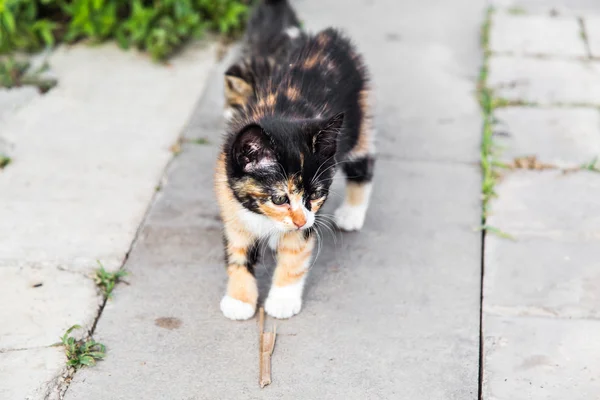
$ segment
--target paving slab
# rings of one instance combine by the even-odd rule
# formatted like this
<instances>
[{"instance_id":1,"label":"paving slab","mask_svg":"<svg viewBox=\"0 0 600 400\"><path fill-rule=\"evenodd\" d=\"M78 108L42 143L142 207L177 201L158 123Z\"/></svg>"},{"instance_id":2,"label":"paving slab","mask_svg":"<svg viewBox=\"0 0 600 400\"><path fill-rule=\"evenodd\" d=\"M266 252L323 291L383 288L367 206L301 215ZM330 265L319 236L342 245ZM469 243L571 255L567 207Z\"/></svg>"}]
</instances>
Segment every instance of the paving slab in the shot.
<instances>
[{"instance_id":1,"label":"paving slab","mask_svg":"<svg viewBox=\"0 0 600 400\"><path fill-rule=\"evenodd\" d=\"M549 15L564 15L585 16L593 14L600 14L600 4L595 0L491 0L490 3L492 7L517 10L517 12L546 13Z\"/></svg>"},{"instance_id":2,"label":"paving slab","mask_svg":"<svg viewBox=\"0 0 600 400\"><path fill-rule=\"evenodd\" d=\"M33 351L55 344L70 326L78 324L89 330L97 318L101 297L89 275L100 259L109 272L119 268L124 260L172 153L170 149L181 133L215 61L214 44L191 45L168 66L156 64L137 51L123 52L114 44L91 47L81 45L61 47L50 55L50 63L60 84L42 97L25 91L21 102L11 102L10 112L3 112L0 127L3 142L9 143L12 163L0 173L0 305L0 352L13 355L0 358L0 371L9 371L18 362L23 371L14 374L20 379L3 379L0 388L11 396L6 399L23 399L26 394L45 400L58 400L58 379L65 367L64 359L49 354L63 349ZM31 370L30 381L23 376L29 370L23 358L15 359L16 354L44 359L45 369ZM33 366L39 360L30 360Z\"/></svg>"},{"instance_id":3,"label":"paving slab","mask_svg":"<svg viewBox=\"0 0 600 400\"><path fill-rule=\"evenodd\" d=\"M500 157L504 160L510 160L516 157L531 155L537 156L540 161L560 166L577 166L590 161L600 156L600 110L593 108L555 108L509 107L496 110L494 115L498 122L495 128L496 134L494 139L500 150Z\"/></svg>"},{"instance_id":4,"label":"paving slab","mask_svg":"<svg viewBox=\"0 0 600 400\"><path fill-rule=\"evenodd\" d=\"M0 352L0 398L9 400L58 400L53 390L56 382L60 379L65 366L64 349L55 347L49 347L15 351Z\"/></svg>"},{"instance_id":5,"label":"paving slab","mask_svg":"<svg viewBox=\"0 0 600 400\"><path fill-rule=\"evenodd\" d=\"M518 15L502 10L493 14L490 35L490 50L495 53L508 53L512 55L575 57L583 58L588 56L584 42L581 36L581 29L578 21L574 16L554 17L547 15L532 15L528 14Z\"/></svg>"},{"instance_id":6,"label":"paving slab","mask_svg":"<svg viewBox=\"0 0 600 400\"><path fill-rule=\"evenodd\" d=\"M600 321L541 318L509 318L484 315L485 336L483 398L487 400L511 400L520 399L543 400L587 400L597 398L600 391L600 367L597 361L600 356L600 349L597 340L600 334Z\"/></svg>"},{"instance_id":7,"label":"paving slab","mask_svg":"<svg viewBox=\"0 0 600 400\"><path fill-rule=\"evenodd\" d=\"M73 325L91 326L97 315L101 300L92 278L80 274L47 268L15 267L1 267L0 272L0 290L3 307L0 307L0 338L0 351L10 349L18 349L47 346L57 343L66 330Z\"/></svg>"},{"instance_id":8,"label":"paving slab","mask_svg":"<svg viewBox=\"0 0 600 400\"><path fill-rule=\"evenodd\" d=\"M127 264L130 286L119 287L98 324L96 338L107 344L110 356L96 368L79 372L67 393L67 399L127 399L134 393L143 398L225 399L242 393L245 398L284 398L312 399L316 396L331 398L390 398L401 393L413 398L456 399L477 398L477 380L478 298L464 288L478 285L477 244L480 236L475 231L477 198L466 194L478 189L478 173L470 166L445 166L441 173L437 164L382 161L382 171L390 171L404 183L392 189L383 186L393 175L379 174L374 203L381 205L370 212L365 232L328 238L309 278L304 311L292 320L276 322L279 336L273 363L273 385L261 393L256 381L257 333L256 320L237 323L222 318L218 305L225 283L222 263L220 225L211 192L197 191L185 210L180 191L190 193L189 186L208 187L212 180L210 169L218 150L210 146L188 147L174 162L170 173L188 176L187 183L171 179L159 196ZM266 262L257 268L264 294L272 269L271 253L265 253ZM159 318L176 318L181 325L172 331L156 325ZM434 186L452 200L441 204L429 195ZM173 205L185 214L186 218L170 218ZM422 380L434 374L438 380L425 386ZM103 383L111 376L120 376L108 388ZM173 367L186 358L186 368ZM396 209L394 220L386 210ZM427 370L418 367L427 360ZM178 163L189 165L183 171Z\"/></svg>"},{"instance_id":9,"label":"paving slab","mask_svg":"<svg viewBox=\"0 0 600 400\"><path fill-rule=\"evenodd\" d=\"M0 128L2 125L2 121L18 111L21 108L35 98L41 96L37 88L29 86L24 87L20 87L8 89L4 88L0 88ZM1 130L0 135L1 137Z\"/></svg>"},{"instance_id":10,"label":"paving slab","mask_svg":"<svg viewBox=\"0 0 600 400\"><path fill-rule=\"evenodd\" d=\"M567 174L557 171L538 172L534 171L515 171L506 175L496 189L499 198L491 204L491 214L488 222L493 226L499 227L510 233L519 234L534 234L555 237L561 234L567 234L574 237L584 238L600 238L600 177L596 172L583 171Z\"/></svg>"},{"instance_id":11,"label":"paving slab","mask_svg":"<svg viewBox=\"0 0 600 400\"><path fill-rule=\"evenodd\" d=\"M533 171L506 171L498 181L487 224L515 236L513 241L490 233L485 235L482 310L482 400L529 399L533 400L592 399L600 394L597 359L600 348L594 339L600 328L597 311L600 304L600 264L596 255L600 244L600 204L600 175L594 172L578 170L567 173L557 170ZM493 56L490 60L489 83L498 97L518 102L529 103L527 107L512 107L496 110L495 142L503 149L501 157L507 161L517 156L534 155L542 162L562 167L579 166L592 160L600 153L600 117L597 106L600 92L597 77L600 63L565 58L581 56L581 40L577 44L573 34L575 17L588 17L580 11L587 8L600 8L597 2L576 1L494 0L492 4L504 7L503 12L525 14L511 17L494 14L492 22L492 47L517 56ZM539 32L533 32L526 20L537 20ZM546 17L532 16L531 13L546 12Z\"/></svg>"},{"instance_id":12,"label":"paving slab","mask_svg":"<svg viewBox=\"0 0 600 400\"><path fill-rule=\"evenodd\" d=\"M3 127L4 120L8 118L18 111L22 107L38 96L40 96L39 91L33 87L21 87L9 89L0 88L0 155L10 155L13 146L3 135L4 130Z\"/></svg>"},{"instance_id":13,"label":"paving slab","mask_svg":"<svg viewBox=\"0 0 600 400\"><path fill-rule=\"evenodd\" d=\"M353 40L364 54L372 76L375 94L375 109L377 133L376 144L381 153L413 160L436 160L466 162L476 161L479 150L481 116L475 93L478 71L481 60L479 44L479 29L486 5L484 1L472 0L458 0L450 4L442 0L428 0L417 5L390 0L376 1L348 0L342 8L337 0L311 1L303 0L294 3L308 30L315 31L327 26L340 27L350 34ZM448 22L448 15L457 15L460 21ZM398 144L392 147L391 140Z\"/></svg>"},{"instance_id":14,"label":"paving slab","mask_svg":"<svg viewBox=\"0 0 600 400\"><path fill-rule=\"evenodd\" d=\"M373 203L363 233L327 235L308 281L303 312L290 320L277 322L278 340L273 358L273 384L260 391L257 381L257 321L233 322L222 317L218 305L226 283L223 269L221 225L212 191L212 176L223 126L220 70L216 74L183 136L208 139L208 145L185 143L181 154L175 158L126 264L130 285L118 287L98 323L96 337L108 346L109 356L95 368L78 372L64 399L206 399L345 398L477 399L478 383L480 267L479 200L480 176L477 166L468 162L477 158L481 121L473 92L479 58L476 36L483 13L484 2L463 1L450 5L439 0L417 5L392 1L373 3L354 1L342 8L334 1L296 2L301 19L312 29L339 22L366 52L376 84L382 148L376 179ZM266 294L273 265L273 254L266 250L257 272L262 295ZM440 156L427 146L442 148L434 139L425 137L439 123L435 137L456 134L454 149L447 137ZM337 180L325 212L331 212L341 200L341 180ZM455 24L447 24L449 14L463 15ZM363 21L376 21L369 30ZM164 319L175 322L165 328Z\"/></svg>"},{"instance_id":15,"label":"paving slab","mask_svg":"<svg viewBox=\"0 0 600 400\"><path fill-rule=\"evenodd\" d=\"M519 101L541 105L551 105L556 104L577 106L578 105L600 105L600 62L594 61L583 62L576 60L550 59L502 56L492 56L489 61L490 69L488 77L488 85L494 89L494 94L499 97L510 100Z\"/></svg>"},{"instance_id":16,"label":"paving slab","mask_svg":"<svg viewBox=\"0 0 600 400\"><path fill-rule=\"evenodd\" d=\"M542 236L521 235L514 241L488 234L485 245L484 311L489 314L508 316L534 316L600 319L600 260L597 256L600 245L600 238L587 240L579 240L568 235L550 238Z\"/></svg>"},{"instance_id":17,"label":"paving slab","mask_svg":"<svg viewBox=\"0 0 600 400\"><path fill-rule=\"evenodd\" d=\"M13 144L12 163L0 177L0 266L45 266L87 270L95 268L97 258L111 271L121 265L165 167L172 154L169 149L180 134L204 84L206 76L214 64L214 48L206 45L191 47L167 67L153 63L146 56L134 51L124 52L112 43L96 47L82 46L60 47L49 59L59 84L56 88L28 103L3 124L3 137Z\"/></svg>"},{"instance_id":18,"label":"paving slab","mask_svg":"<svg viewBox=\"0 0 600 400\"><path fill-rule=\"evenodd\" d=\"M584 20L585 22L585 28L588 42L592 57L600 58L600 15L597 16L585 16Z\"/></svg>"}]
</instances>

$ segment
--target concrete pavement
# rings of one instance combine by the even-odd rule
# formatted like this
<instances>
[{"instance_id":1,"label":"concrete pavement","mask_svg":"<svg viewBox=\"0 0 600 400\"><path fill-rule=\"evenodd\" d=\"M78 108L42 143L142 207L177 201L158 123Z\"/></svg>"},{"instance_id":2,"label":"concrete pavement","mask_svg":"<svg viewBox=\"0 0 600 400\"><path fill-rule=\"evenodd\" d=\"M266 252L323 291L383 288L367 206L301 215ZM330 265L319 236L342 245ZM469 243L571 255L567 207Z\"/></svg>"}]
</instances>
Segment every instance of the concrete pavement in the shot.
<instances>
[{"instance_id":1,"label":"concrete pavement","mask_svg":"<svg viewBox=\"0 0 600 400\"><path fill-rule=\"evenodd\" d=\"M182 152L174 158L140 227L140 222L168 157L165 151L187 119L183 109L168 108L168 122L148 121L151 136L129 131L118 138L145 151L135 174L117 162L121 142L108 134L102 148L111 150L109 177L76 168L84 156L58 151L75 134L36 144L41 119L22 119L25 134L6 134L9 121L40 98L23 92L13 111L0 113L0 130L17 162L0 174L0 186L13 174L24 174L38 164L19 165L45 145L65 160L65 178L48 182L80 182L79 220L69 223L76 245L54 248L42 233L49 232L60 239L59 219L21 226L13 221L0 249L0 294L3 304L19 304L30 311L24 314L2 307L0 320L12 323L0 327L0 398L54 399L60 397L64 367L61 349L47 345L71 323L93 321L99 298L86 275L94 258L106 259L110 269L119 268L134 237L134 244L125 263L129 285L119 285L99 318L94 337L107 346L107 358L95 367L78 370L63 397L68 400L332 399L587 400L600 397L598 359L599 309L600 173L579 167L600 155L600 90L598 77L600 50L600 7L595 0L492 0L488 84L501 107L493 109L497 161L509 164L518 157L536 156L549 170L501 170L487 224L515 236L515 241L479 232L481 209L481 176L478 166L483 121L475 94L482 57L478 42L487 4L476 0L408 2L374 1L299 0L292 2L309 30L336 24L346 29L364 52L375 82L379 155L372 206L362 233L327 235L308 281L303 311L285 322L268 319L267 326L277 325L278 336L273 357L273 383L261 390L258 385L258 331L256 320L233 322L222 317L218 306L225 286L221 233L222 227L212 189L213 169L222 133L222 72L230 60L224 60L210 75L205 90L183 133ZM188 78L158 85L163 100L184 92L189 107L203 88L188 84L198 71L185 69ZM84 68L64 76L64 91L87 101L89 91L76 85L86 78ZM257 272L263 298L267 291L274 260L266 248ZM115 183L101 203L84 195L101 176ZM103 233L94 241L89 223L120 238L107 248ZM326 212L332 212L341 200L342 181L336 181ZM24 204L25 194L44 192L22 183L12 201ZM102 107L109 97L96 86L103 96L89 103ZM140 108L132 127L152 112ZM5 185L1 206L12 204ZM43 292L30 287L43 280Z\"/></svg>"},{"instance_id":2,"label":"concrete pavement","mask_svg":"<svg viewBox=\"0 0 600 400\"><path fill-rule=\"evenodd\" d=\"M514 242L489 234L485 238L483 302L483 400L539 399L556 400L586 400L600 398L599 364L600 350L596 339L600 333L599 311L600 307L600 216L600 173L577 167L591 164L600 156L600 64L594 49L600 38L594 28L600 14L600 5L596 2L574 1L551 2L515 1L508 7L501 1L491 17L489 76L488 84L496 96L518 105L495 110L497 143L504 148L497 157L508 163L515 157L536 156L538 161L554 169L503 171L496 190L498 196L492 202L488 224L515 236Z\"/></svg>"},{"instance_id":3,"label":"concrete pavement","mask_svg":"<svg viewBox=\"0 0 600 400\"><path fill-rule=\"evenodd\" d=\"M476 399L478 395L481 234L477 230L480 217L480 174L477 166L481 119L474 93L480 56L477 37L485 4L477 1L367 2L354 0L341 6L337 1L294 1L302 20L313 30L333 24L345 27L365 53L376 83L380 156L376 175L373 204L362 232L327 237L309 278L302 313L288 321L276 321L278 336L273 362L273 384L262 390L258 386L257 321L233 322L222 317L218 306L225 284L221 242L221 226L212 192L212 174L221 134L222 82L220 72L216 72L186 130L185 137L209 139L209 145L186 144L169 169L166 183L153 204L125 267L131 273L128 286L119 286L98 323L95 337L107 345L110 356L95 368L78 371L65 399L253 399L282 398L305 399L325 398L370 399ZM257 269L264 296L273 263L268 251ZM164 328L163 318L176 318L178 328ZM326 211L331 212L341 199L333 195ZM338 181L334 190L342 190Z\"/></svg>"},{"instance_id":4,"label":"concrete pavement","mask_svg":"<svg viewBox=\"0 0 600 400\"><path fill-rule=\"evenodd\" d=\"M172 155L170 148L179 136L215 61L214 45L189 48L168 67L152 63L147 57L136 52L125 52L111 44L93 47L82 45L58 48L50 57L49 61L59 82L58 86L43 96L31 87L0 92L0 150L12 157L12 163L0 172L0 316L0 399L56 399L66 387L60 381L66 370L63 348L51 347L70 326L78 324L90 330L98 315L102 298L90 276L100 260L108 270L113 271L121 267L165 168Z\"/></svg>"}]
</instances>

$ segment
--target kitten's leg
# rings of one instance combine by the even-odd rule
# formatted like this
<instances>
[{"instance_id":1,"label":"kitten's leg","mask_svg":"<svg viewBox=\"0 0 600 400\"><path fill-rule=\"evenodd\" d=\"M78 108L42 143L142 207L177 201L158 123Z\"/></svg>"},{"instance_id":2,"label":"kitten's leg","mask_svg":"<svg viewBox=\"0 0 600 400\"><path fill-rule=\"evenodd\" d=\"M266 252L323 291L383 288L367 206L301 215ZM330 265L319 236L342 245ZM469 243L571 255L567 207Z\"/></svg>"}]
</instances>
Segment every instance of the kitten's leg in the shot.
<instances>
[{"instance_id":1,"label":"kitten's leg","mask_svg":"<svg viewBox=\"0 0 600 400\"><path fill-rule=\"evenodd\" d=\"M305 281L311 261L312 252L315 245L315 240L311 231L292 231L281 236L278 247L277 262L277 266L275 270L270 291L265 303L265 310L271 316L277 318L288 318L296 314L301 310L302 304L302 294Z\"/></svg>"},{"instance_id":2,"label":"kitten's leg","mask_svg":"<svg viewBox=\"0 0 600 400\"><path fill-rule=\"evenodd\" d=\"M335 212L335 219L337 224L340 229L348 231L360 230L363 226L371 194L373 172L374 164L374 157L370 155L366 155L357 159L349 160L343 165L343 169L346 176L346 188L345 199L343 203Z\"/></svg>"},{"instance_id":3,"label":"kitten's leg","mask_svg":"<svg viewBox=\"0 0 600 400\"><path fill-rule=\"evenodd\" d=\"M248 233L243 230L237 229L226 225L225 234L226 257L227 267L228 281L226 293L220 303L220 307L224 315L228 318L235 320L245 320L251 318L255 313L258 296L258 290L256 280L253 273L253 267L256 262L257 250L255 239Z\"/></svg>"}]
</instances>

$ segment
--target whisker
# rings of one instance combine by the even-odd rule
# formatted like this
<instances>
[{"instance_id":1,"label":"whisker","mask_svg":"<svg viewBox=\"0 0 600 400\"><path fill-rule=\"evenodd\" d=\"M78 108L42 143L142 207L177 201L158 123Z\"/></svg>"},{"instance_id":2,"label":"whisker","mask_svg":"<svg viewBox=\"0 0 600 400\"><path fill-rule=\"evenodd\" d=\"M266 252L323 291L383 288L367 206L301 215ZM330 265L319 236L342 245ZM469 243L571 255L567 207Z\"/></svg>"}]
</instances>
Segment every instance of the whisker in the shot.
<instances>
[{"instance_id":1,"label":"whisker","mask_svg":"<svg viewBox=\"0 0 600 400\"><path fill-rule=\"evenodd\" d=\"M343 162L336 162L323 170L317 174L315 174L315 175L311 181L311 184L318 180L321 175L322 175L329 170L336 167L342 163Z\"/></svg>"}]
</instances>

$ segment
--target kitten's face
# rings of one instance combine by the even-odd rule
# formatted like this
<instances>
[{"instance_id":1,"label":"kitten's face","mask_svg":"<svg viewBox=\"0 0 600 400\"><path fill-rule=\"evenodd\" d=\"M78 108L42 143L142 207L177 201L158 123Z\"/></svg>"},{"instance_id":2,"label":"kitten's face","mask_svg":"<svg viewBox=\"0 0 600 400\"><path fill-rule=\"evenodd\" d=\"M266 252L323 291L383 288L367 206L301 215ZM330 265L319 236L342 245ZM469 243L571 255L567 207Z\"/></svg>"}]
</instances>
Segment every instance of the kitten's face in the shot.
<instances>
[{"instance_id":1,"label":"kitten's face","mask_svg":"<svg viewBox=\"0 0 600 400\"><path fill-rule=\"evenodd\" d=\"M228 159L228 176L230 186L239 202L248 210L268 218L275 229L281 232L308 229L314 225L316 213L325 203L335 170L335 156L337 137L342 121L342 115L329 120L309 121L298 123L275 123L262 126L252 125L243 128L235 137Z\"/></svg>"}]
</instances>

